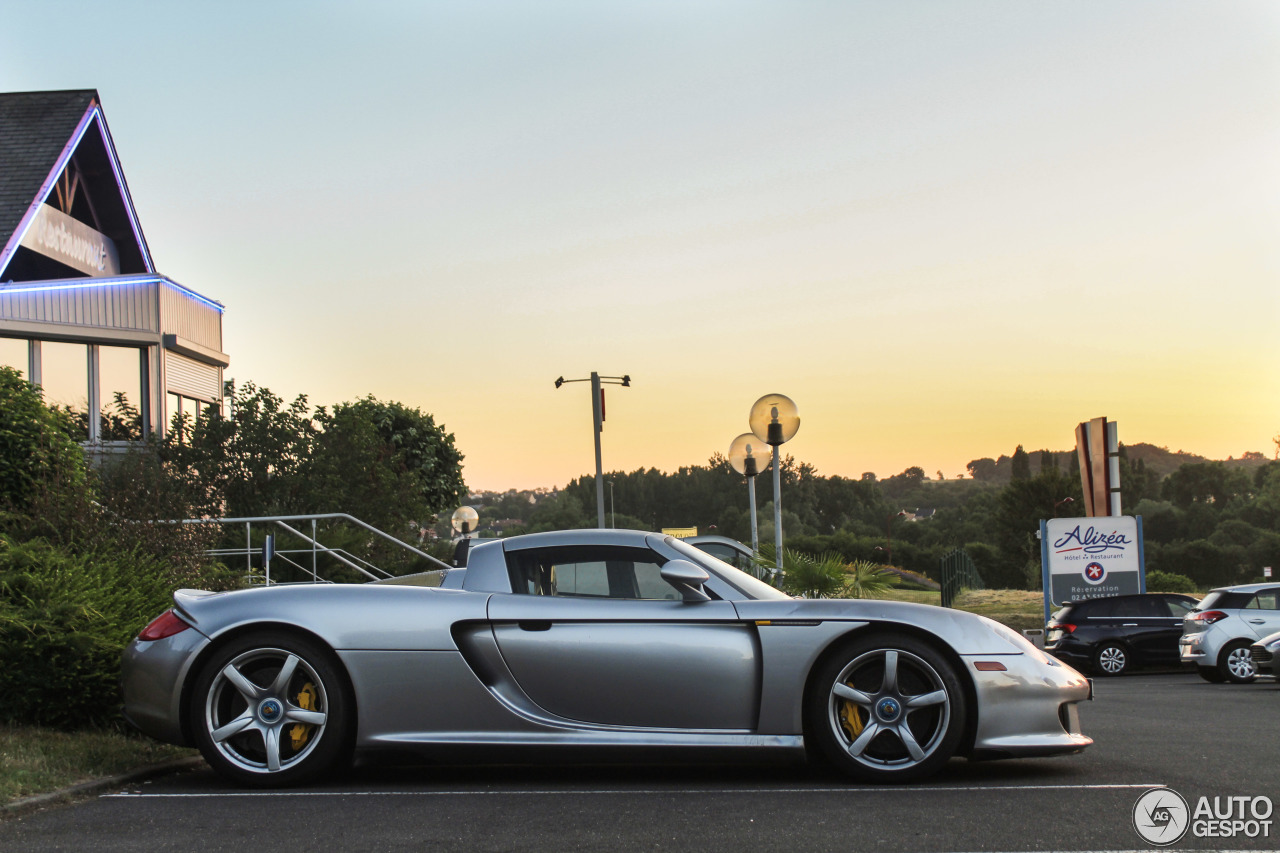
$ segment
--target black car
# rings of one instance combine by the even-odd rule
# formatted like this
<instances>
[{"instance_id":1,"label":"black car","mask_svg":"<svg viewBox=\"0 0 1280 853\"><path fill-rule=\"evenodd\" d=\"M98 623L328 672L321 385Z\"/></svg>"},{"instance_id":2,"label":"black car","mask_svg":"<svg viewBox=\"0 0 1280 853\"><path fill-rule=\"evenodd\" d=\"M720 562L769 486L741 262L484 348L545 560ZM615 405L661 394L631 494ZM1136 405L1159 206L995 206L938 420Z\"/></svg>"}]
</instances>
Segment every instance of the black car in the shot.
<instances>
[{"instance_id":1,"label":"black car","mask_svg":"<svg viewBox=\"0 0 1280 853\"><path fill-rule=\"evenodd\" d=\"M1100 598L1071 603L1054 613L1046 627L1046 651L1077 668L1091 668L1101 675L1120 675L1137 666L1152 665L1178 666L1179 662L1178 642L1182 634L1184 617L1199 604L1192 596L1166 593L1151 593Z\"/></svg>"}]
</instances>

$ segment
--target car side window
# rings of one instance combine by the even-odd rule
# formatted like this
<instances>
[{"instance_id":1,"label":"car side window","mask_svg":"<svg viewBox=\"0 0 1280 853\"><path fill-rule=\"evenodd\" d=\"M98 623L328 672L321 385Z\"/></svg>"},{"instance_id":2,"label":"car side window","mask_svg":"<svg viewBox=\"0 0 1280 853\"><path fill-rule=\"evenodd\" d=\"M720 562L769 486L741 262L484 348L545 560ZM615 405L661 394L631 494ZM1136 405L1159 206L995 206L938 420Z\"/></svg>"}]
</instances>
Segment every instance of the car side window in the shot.
<instances>
[{"instance_id":1,"label":"car side window","mask_svg":"<svg viewBox=\"0 0 1280 853\"><path fill-rule=\"evenodd\" d=\"M656 600L680 600L682 594L661 578L662 558L647 549L610 546L570 546L524 550L508 553L507 560L513 591L522 594L568 597Z\"/></svg>"},{"instance_id":2,"label":"car side window","mask_svg":"<svg viewBox=\"0 0 1280 853\"><path fill-rule=\"evenodd\" d=\"M1133 616L1145 618L1167 618L1170 614L1168 607L1163 599L1156 597L1140 597L1132 600L1130 607Z\"/></svg>"},{"instance_id":3,"label":"car side window","mask_svg":"<svg viewBox=\"0 0 1280 853\"><path fill-rule=\"evenodd\" d=\"M1165 603L1170 613L1173 617L1183 618L1194 609L1195 604L1179 599L1164 599Z\"/></svg>"},{"instance_id":4,"label":"car side window","mask_svg":"<svg viewBox=\"0 0 1280 853\"><path fill-rule=\"evenodd\" d=\"M1275 610L1280 609L1280 596L1276 590L1265 590L1256 594L1246 606L1246 609Z\"/></svg>"},{"instance_id":5,"label":"car side window","mask_svg":"<svg viewBox=\"0 0 1280 853\"><path fill-rule=\"evenodd\" d=\"M1087 618L1093 619L1114 618L1117 616L1116 609L1116 602L1107 600L1096 600L1090 603Z\"/></svg>"}]
</instances>

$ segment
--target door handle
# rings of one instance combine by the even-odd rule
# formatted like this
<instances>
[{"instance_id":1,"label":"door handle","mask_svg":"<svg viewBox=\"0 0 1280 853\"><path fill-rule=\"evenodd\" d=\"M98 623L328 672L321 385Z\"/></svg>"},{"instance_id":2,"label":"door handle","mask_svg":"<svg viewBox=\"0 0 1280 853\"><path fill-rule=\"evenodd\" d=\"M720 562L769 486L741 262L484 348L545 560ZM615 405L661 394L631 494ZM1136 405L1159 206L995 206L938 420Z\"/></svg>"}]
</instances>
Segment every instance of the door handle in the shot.
<instances>
[{"instance_id":1,"label":"door handle","mask_svg":"<svg viewBox=\"0 0 1280 853\"><path fill-rule=\"evenodd\" d=\"M1252 619L1248 621L1252 624L1264 624L1266 620L1260 619Z\"/></svg>"},{"instance_id":2,"label":"door handle","mask_svg":"<svg viewBox=\"0 0 1280 853\"><path fill-rule=\"evenodd\" d=\"M1122 627L1138 627L1138 623L1124 623L1123 622Z\"/></svg>"},{"instance_id":3,"label":"door handle","mask_svg":"<svg viewBox=\"0 0 1280 853\"><path fill-rule=\"evenodd\" d=\"M552 623L548 620L522 620L517 622L519 628L526 631L549 631Z\"/></svg>"}]
</instances>

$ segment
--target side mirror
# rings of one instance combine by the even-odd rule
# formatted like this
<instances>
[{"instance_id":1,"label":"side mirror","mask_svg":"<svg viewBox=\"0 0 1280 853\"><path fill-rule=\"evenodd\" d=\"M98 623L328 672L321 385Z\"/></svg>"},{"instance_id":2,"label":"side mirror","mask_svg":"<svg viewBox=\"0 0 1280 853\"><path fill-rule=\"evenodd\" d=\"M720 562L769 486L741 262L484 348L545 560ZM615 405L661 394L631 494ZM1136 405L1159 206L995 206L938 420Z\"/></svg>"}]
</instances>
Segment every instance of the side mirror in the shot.
<instances>
[{"instance_id":1,"label":"side mirror","mask_svg":"<svg viewBox=\"0 0 1280 853\"><path fill-rule=\"evenodd\" d=\"M662 566L660 572L662 579L680 591L685 602L709 601L710 597L703 591L702 587L709 579L709 573L689 560L675 559L669 561Z\"/></svg>"}]
</instances>

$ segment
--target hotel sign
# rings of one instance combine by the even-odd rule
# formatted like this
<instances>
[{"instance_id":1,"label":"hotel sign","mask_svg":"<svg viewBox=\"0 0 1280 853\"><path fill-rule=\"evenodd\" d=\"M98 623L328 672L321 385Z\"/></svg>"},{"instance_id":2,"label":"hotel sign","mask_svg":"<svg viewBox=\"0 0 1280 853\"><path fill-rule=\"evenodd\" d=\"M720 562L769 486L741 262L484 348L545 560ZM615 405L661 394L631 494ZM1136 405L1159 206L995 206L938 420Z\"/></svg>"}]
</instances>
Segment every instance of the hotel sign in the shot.
<instances>
[{"instance_id":1,"label":"hotel sign","mask_svg":"<svg viewBox=\"0 0 1280 853\"><path fill-rule=\"evenodd\" d=\"M121 274L117 250L113 240L89 226L46 204L41 204L34 219L19 244L92 277L115 276Z\"/></svg>"},{"instance_id":2,"label":"hotel sign","mask_svg":"<svg viewBox=\"0 0 1280 853\"><path fill-rule=\"evenodd\" d=\"M1085 599L1138 593L1143 591L1143 555L1140 518L1123 516L1089 518L1056 518L1041 522L1041 548L1046 577L1045 590L1050 601L1054 606Z\"/></svg>"}]
</instances>

